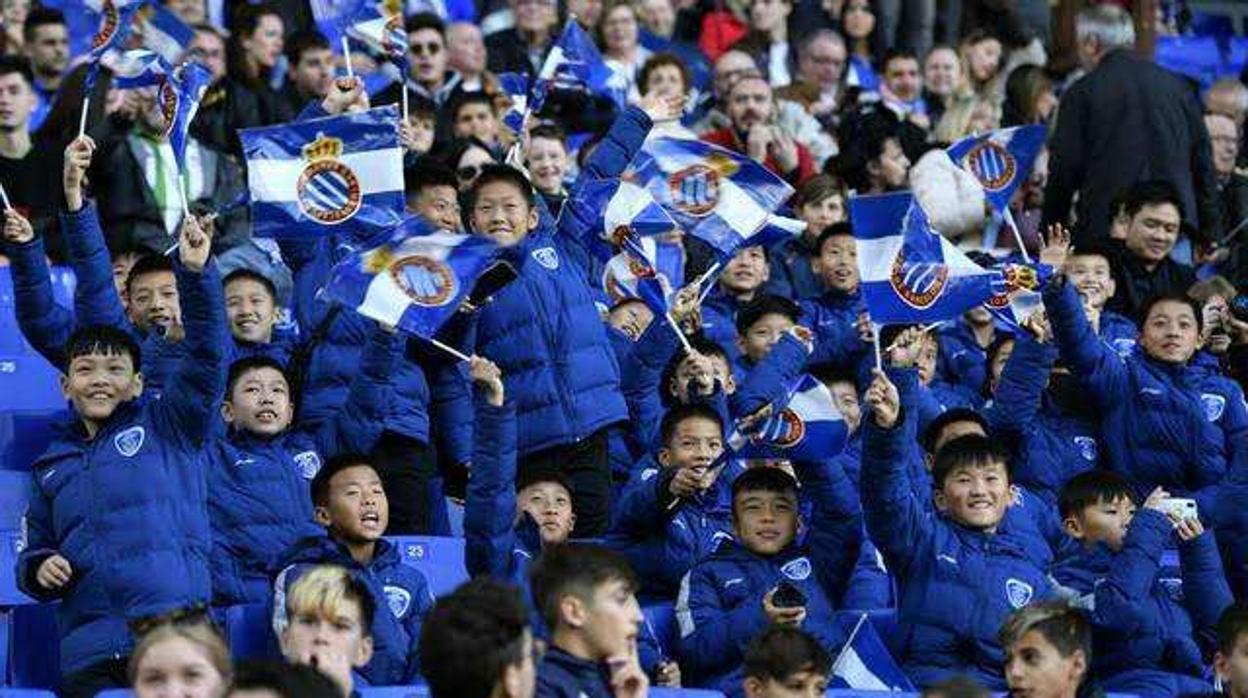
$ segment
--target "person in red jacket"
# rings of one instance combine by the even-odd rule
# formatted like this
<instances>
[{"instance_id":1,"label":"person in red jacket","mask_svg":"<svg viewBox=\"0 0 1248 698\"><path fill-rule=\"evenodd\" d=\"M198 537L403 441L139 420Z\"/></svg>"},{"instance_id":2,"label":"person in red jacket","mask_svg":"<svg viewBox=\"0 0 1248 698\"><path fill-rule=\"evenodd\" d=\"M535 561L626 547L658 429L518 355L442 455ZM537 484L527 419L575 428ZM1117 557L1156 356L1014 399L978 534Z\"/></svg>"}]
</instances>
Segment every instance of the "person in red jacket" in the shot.
<instances>
[{"instance_id":1,"label":"person in red jacket","mask_svg":"<svg viewBox=\"0 0 1248 698\"><path fill-rule=\"evenodd\" d=\"M705 134L703 140L749 156L788 181L796 187L815 174L816 169L810 152L782 130L776 122L777 110L771 87L765 79L756 75L739 79L730 89L726 98L726 109L731 122L731 126Z\"/></svg>"}]
</instances>

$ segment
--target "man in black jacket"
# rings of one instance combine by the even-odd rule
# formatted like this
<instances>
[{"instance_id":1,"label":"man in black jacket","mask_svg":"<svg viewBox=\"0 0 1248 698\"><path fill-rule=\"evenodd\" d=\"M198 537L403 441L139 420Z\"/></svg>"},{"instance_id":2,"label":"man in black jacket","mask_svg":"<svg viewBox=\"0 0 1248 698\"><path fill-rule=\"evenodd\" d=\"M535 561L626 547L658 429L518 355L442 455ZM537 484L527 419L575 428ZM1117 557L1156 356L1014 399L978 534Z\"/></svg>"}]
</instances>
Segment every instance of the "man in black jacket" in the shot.
<instances>
[{"instance_id":1,"label":"man in black jacket","mask_svg":"<svg viewBox=\"0 0 1248 698\"><path fill-rule=\"evenodd\" d=\"M1051 170L1045 194L1044 225L1068 220L1073 196L1078 193L1076 242L1108 237L1109 205L1113 197L1139 180L1167 180L1179 190L1182 214L1195 224L1202 241L1217 238L1217 192L1209 141L1196 95L1181 78L1131 54L1134 32L1131 16L1117 7L1103 5L1082 10L1077 23L1079 56L1088 74L1073 85L1062 98L1051 143Z\"/></svg>"},{"instance_id":2,"label":"man in black jacket","mask_svg":"<svg viewBox=\"0 0 1248 698\"><path fill-rule=\"evenodd\" d=\"M1166 181L1143 181L1129 189L1123 208L1129 221L1125 241L1111 241L1110 248L1114 252L1111 264L1117 290L1105 307L1140 322L1139 314L1149 299L1161 295L1184 294L1196 279L1190 266L1176 262L1170 256L1178 239L1182 224L1178 191Z\"/></svg>"}]
</instances>

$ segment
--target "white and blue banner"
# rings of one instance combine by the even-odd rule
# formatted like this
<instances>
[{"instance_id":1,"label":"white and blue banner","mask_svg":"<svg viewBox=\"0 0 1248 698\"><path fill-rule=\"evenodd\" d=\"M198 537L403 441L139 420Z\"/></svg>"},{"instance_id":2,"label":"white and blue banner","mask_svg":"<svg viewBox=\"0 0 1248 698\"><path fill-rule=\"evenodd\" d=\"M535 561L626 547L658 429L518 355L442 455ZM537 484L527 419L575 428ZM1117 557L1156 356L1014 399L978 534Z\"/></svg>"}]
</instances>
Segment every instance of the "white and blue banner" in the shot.
<instances>
[{"instance_id":1,"label":"white and blue banner","mask_svg":"<svg viewBox=\"0 0 1248 698\"><path fill-rule=\"evenodd\" d=\"M533 113L540 112L549 93L556 90L576 90L607 97L623 108L627 98L627 87L614 71L607 66L593 41L584 31L576 21L570 19L566 23L560 37L547 54L542 66L534 82L529 104Z\"/></svg>"},{"instance_id":2,"label":"white and blue banner","mask_svg":"<svg viewBox=\"0 0 1248 698\"><path fill-rule=\"evenodd\" d=\"M96 31L92 38L88 58L90 64L84 82L84 91L90 91L98 75L100 60L107 53L122 50L131 31L135 16L150 0L100 0L86 3L88 10L93 11L96 19Z\"/></svg>"},{"instance_id":3,"label":"white and blue banner","mask_svg":"<svg viewBox=\"0 0 1248 698\"><path fill-rule=\"evenodd\" d=\"M498 73L499 86L503 93L509 96L511 100L508 108L503 117L504 124L517 134L521 133L525 116L528 112L529 90L530 84L527 76L511 72Z\"/></svg>"},{"instance_id":4,"label":"white and blue banner","mask_svg":"<svg viewBox=\"0 0 1248 698\"><path fill-rule=\"evenodd\" d=\"M773 226L780 217L774 214L793 193L793 189L783 180L759 164L745 157L714 145L698 141L669 138L657 138L647 142L630 166L626 178L643 186L686 232L706 242L725 258L730 257L741 247L764 242L755 236Z\"/></svg>"},{"instance_id":5,"label":"white and blue banner","mask_svg":"<svg viewBox=\"0 0 1248 698\"><path fill-rule=\"evenodd\" d=\"M684 251L679 243L666 241L653 237L631 238L618 253L605 261L602 282L603 290L614 303L627 298L640 298L657 314L664 314L668 311L670 299L680 287L684 277Z\"/></svg>"},{"instance_id":6,"label":"white and blue banner","mask_svg":"<svg viewBox=\"0 0 1248 698\"><path fill-rule=\"evenodd\" d=\"M171 11L161 4L147 6L139 15L139 20L143 46L159 54L171 65L176 65L187 51L194 37L194 31Z\"/></svg>"},{"instance_id":7,"label":"white and blue banner","mask_svg":"<svg viewBox=\"0 0 1248 698\"><path fill-rule=\"evenodd\" d=\"M1044 125L1028 125L994 131L986 134L967 137L951 145L946 151L952 161L974 176L984 189L985 197L997 211L1006 211L1013 193L1026 181L1037 157L1045 142L1047 131Z\"/></svg>"},{"instance_id":8,"label":"white and blue banner","mask_svg":"<svg viewBox=\"0 0 1248 698\"><path fill-rule=\"evenodd\" d=\"M858 619L849 639L834 662L829 687L871 691L915 693L916 689L895 661L867 615L863 614Z\"/></svg>"},{"instance_id":9,"label":"white and blue banner","mask_svg":"<svg viewBox=\"0 0 1248 698\"><path fill-rule=\"evenodd\" d=\"M435 230L428 222L417 216L411 216L392 229L389 239L376 247L351 254L336 265L323 291L328 298L365 316L424 338L432 338L470 293L477 278L491 262L498 247L485 236L465 235Z\"/></svg>"},{"instance_id":10,"label":"white and blue banner","mask_svg":"<svg viewBox=\"0 0 1248 698\"><path fill-rule=\"evenodd\" d=\"M172 71L172 80L162 85L161 100L162 109L165 113L168 136L180 169L185 169L185 156L189 135L189 128L195 117L204 94L213 79L209 69L197 62L188 62ZM171 93L166 96L166 89Z\"/></svg>"},{"instance_id":11,"label":"white and blue banner","mask_svg":"<svg viewBox=\"0 0 1248 698\"><path fill-rule=\"evenodd\" d=\"M117 89L133 89L163 84L172 70L169 63L158 53L144 48L123 52L113 64L114 81L113 86Z\"/></svg>"},{"instance_id":12,"label":"white and blue banner","mask_svg":"<svg viewBox=\"0 0 1248 698\"><path fill-rule=\"evenodd\" d=\"M820 381L809 375L802 375L791 388L784 407L776 410L759 425L755 425L747 434L736 429L729 439L729 445L741 458L780 458L802 461L824 460L839 455L843 450L848 434L848 429L829 389Z\"/></svg>"},{"instance_id":13,"label":"white and blue banner","mask_svg":"<svg viewBox=\"0 0 1248 698\"><path fill-rule=\"evenodd\" d=\"M247 163L254 235L265 237L313 237L348 231L359 237L368 237L401 222L405 203L401 148L397 133L398 108L392 105L363 112L239 131Z\"/></svg>"}]
</instances>

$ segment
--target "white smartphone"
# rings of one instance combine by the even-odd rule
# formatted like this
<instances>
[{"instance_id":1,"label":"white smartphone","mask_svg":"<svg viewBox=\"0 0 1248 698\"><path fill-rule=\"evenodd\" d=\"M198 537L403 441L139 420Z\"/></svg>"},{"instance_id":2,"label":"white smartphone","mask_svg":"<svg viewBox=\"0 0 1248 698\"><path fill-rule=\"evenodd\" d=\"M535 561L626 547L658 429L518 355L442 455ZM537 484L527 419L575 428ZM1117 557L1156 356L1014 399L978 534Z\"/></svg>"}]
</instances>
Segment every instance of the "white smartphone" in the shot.
<instances>
[{"instance_id":1,"label":"white smartphone","mask_svg":"<svg viewBox=\"0 0 1248 698\"><path fill-rule=\"evenodd\" d=\"M1180 520L1198 518L1197 504L1194 499L1186 498L1172 498L1162 499L1161 506L1163 511L1172 518Z\"/></svg>"}]
</instances>

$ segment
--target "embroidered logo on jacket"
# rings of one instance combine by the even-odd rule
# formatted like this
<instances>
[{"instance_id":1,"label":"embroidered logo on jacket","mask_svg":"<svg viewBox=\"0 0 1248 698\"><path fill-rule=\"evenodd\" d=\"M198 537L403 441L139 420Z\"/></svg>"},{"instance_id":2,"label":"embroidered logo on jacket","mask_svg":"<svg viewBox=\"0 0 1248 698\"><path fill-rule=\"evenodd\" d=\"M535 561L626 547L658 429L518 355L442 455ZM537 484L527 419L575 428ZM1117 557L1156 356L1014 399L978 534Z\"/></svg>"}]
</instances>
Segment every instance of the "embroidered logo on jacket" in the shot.
<instances>
[{"instance_id":1,"label":"embroidered logo on jacket","mask_svg":"<svg viewBox=\"0 0 1248 698\"><path fill-rule=\"evenodd\" d=\"M811 571L811 564L808 558L804 556L795 559L782 566L780 571L786 577L795 581L800 581L809 578Z\"/></svg>"},{"instance_id":2,"label":"embroidered logo on jacket","mask_svg":"<svg viewBox=\"0 0 1248 698\"><path fill-rule=\"evenodd\" d=\"M411 604L411 594L407 590L397 586L388 585L384 587L384 591L390 611L395 617L399 619L403 618L410 608Z\"/></svg>"},{"instance_id":3,"label":"embroidered logo on jacket","mask_svg":"<svg viewBox=\"0 0 1248 698\"><path fill-rule=\"evenodd\" d=\"M1017 609L1026 606L1032 598L1034 592L1033 588L1030 584L1014 578L1009 578L1006 582L1006 591L1007 599L1012 606Z\"/></svg>"},{"instance_id":4,"label":"embroidered logo on jacket","mask_svg":"<svg viewBox=\"0 0 1248 698\"><path fill-rule=\"evenodd\" d=\"M145 441L145 429L141 426L135 426L124 430L115 435L114 440L114 444L118 452L123 456L128 458L133 456L138 453Z\"/></svg>"},{"instance_id":5,"label":"embroidered logo on jacket","mask_svg":"<svg viewBox=\"0 0 1248 698\"><path fill-rule=\"evenodd\" d=\"M531 256L540 264L548 270L556 270L559 266L559 258L556 250L552 247L542 247L532 251Z\"/></svg>"},{"instance_id":6,"label":"embroidered logo on jacket","mask_svg":"<svg viewBox=\"0 0 1248 698\"><path fill-rule=\"evenodd\" d=\"M293 458L299 472L302 477L309 480L313 479L321 467L321 461L319 455L314 451L310 450L296 454Z\"/></svg>"},{"instance_id":7,"label":"embroidered logo on jacket","mask_svg":"<svg viewBox=\"0 0 1248 698\"><path fill-rule=\"evenodd\" d=\"M1209 422L1217 421L1222 415L1225 409L1226 403L1226 398L1218 394L1208 393L1201 394L1201 403L1203 407L1206 418Z\"/></svg>"},{"instance_id":8,"label":"embroidered logo on jacket","mask_svg":"<svg viewBox=\"0 0 1248 698\"><path fill-rule=\"evenodd\" d=\"M1098 447L1094 438L1083 436L1074 436L1073 441L1081 455L1085 460L1092 461L1096 461L1098 457Z\"/></svg>"}]
</instances>

